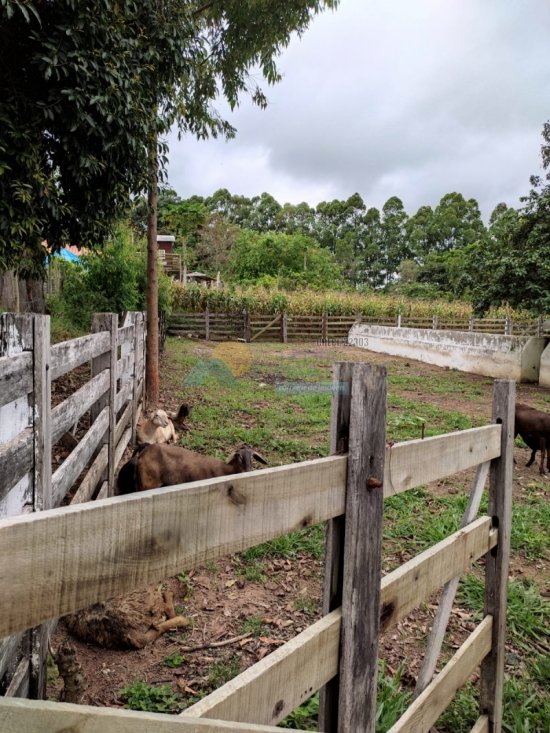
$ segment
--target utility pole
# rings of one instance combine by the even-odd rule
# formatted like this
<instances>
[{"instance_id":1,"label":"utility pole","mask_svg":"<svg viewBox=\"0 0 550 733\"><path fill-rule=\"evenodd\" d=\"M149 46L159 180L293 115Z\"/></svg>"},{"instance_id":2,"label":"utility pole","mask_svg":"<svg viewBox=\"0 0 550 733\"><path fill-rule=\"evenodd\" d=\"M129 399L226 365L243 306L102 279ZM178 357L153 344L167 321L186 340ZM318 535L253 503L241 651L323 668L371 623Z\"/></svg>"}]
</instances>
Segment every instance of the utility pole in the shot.
<instances>
[{"instance_id":1,"label":"utility pole","mask_svg":"<svg viewBox=\"0 0 550 733\"><path fill-rule=\"evenodd\" d=\"M159 346L158 323L158 252L157 229L158 187L158 158L157 143L158 137L156 132L152 137L149 155L148 217L147 232L147 286L146 290L147 310L146 365L146 401L148 406L156 406L159 398Z\"/></svg>"}]
</instances>

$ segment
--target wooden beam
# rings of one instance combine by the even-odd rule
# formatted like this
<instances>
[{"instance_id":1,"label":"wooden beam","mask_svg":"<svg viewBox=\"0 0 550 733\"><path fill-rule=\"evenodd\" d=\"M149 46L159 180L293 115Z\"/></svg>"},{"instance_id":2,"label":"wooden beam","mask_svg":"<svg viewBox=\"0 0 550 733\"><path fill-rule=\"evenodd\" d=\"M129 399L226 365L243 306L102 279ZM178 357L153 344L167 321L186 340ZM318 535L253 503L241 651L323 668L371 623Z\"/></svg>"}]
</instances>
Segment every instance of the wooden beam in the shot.
<instances>
[{"instance_id":1,"label":"wooden beam","mask_svg":"<svg viewBox=\"0 0 550 733\"><path fill-rule=\"evenodd\" d=\"M452 609L460 577L456 576L444 586L439 602L438 608L430 634L426 651L418 678L414 694L415 698L425 689L431 680L435 671L437 662ZM478 513L491 462L486 462L478 466L475 479L461 524L463 528L474 520Z\"/></svg>"},{"instance_id":2,"label":"wooden beam","mask_svg":"<svg viewBox=\"0 0 550 733\"><path fill-rule=\"evenodd\" d=\"M109 370L105 369L95 376L52 410L51 417L52 426L51 433L52 443L55 444L63 435L67 430L77 422L84 413L88 411L95 402L102 397L109 388L110 383Z\"/></svg>"},{"instance_id":3,"label":"wooden beam","mask_svg":"<svg viewBox=\"0 0 550 733\"><path fill-rule=\"evenodd\" d=\"M252 342L275 324L281 319L281 314L277 314L274 319L273 319L263 328L255 334L254 335L250 337L250 342Z\"/></svg>"},{"instance_id":4,"label":"wooden beam","mask_svg":"<svg viewBox=\"0 0 550 733\"><path fill-rule=\"evenodd\" d=\"M500 434L501 430L500 425L485 426L443 435L399 443L387 448L384 487L384 496L391 496L420 485L425 484L456 473L498 457L501 450Z\"/></svg>"},{"instance_id":5,"label":"wooden beam","mask_svg":"<svg viewBox=\"0 0 550 733\"><path fill-rule=\"evenodd\" d=\"M325 616L335 609L340 607L342 602L343 562L343 552L345 536L345 516L340 516L328 521L326 526L323 600L323 612ZM334 364L333 373L332 407L330 433L330 451L332 455L347 454L349 445L349 430L352 375L352 362L341 362ZM330 678L321 691L318 718L320 730L330 733L334 733L337 729L338 713L339 675Z\"/></svg>"},{"instance_id":6,"label":"wooden beam","mask_svg":"<svg viewBox=\"0 0 550 733\"><path fill-rule=\"evenodd\" d=\"M73 505L89 501L92 497L99 481L106 468L108 460L108 447L105 443L101 449L88 470L88 471L71 500L69 504Z\"/></svg>"},{"instance_id":7,"label":"wooden beam","mask_svg":"<svg viewBox=\"0 0 550 733\"><path fill-rule=\"evenodd\" d=\"M96 707L92 706L13 698L0 698L0 730L12 733L57 733L73 731L81 731L87 733L153 733L280 733L281 729L277 727L210 720L187 719L183 717L166 714L142 712L123 709Z\"/></svg>"},{"instance_id":8,"label":"wooden beam","mask_svg":"<svg viewBox=\"0 0 550 733\"><path fill-rule=\"evenodd\" d=\"M72 452L55 472L52 478L52 498L53 506L59 506L67 493L86 466L100 442L103 435L109 424L109 417L108 406L106 406L97 418L85 435Z\"/></svg>"},{"instance_id":9,"label":"wooden beam","mask_svg":"<svg viewBox=\"0 0 550 733\"><path fill-rule=\"evenodd\" d=\"M417 699L411 705L404 714L390 729L387 733L426 733L444 711L453 698L459 688L464 685L472 673L491 649L491 639L493 620L491 616L486 616L466 641L453 656L450 661Z\"/></svg>"},{"instance_id":10,"label":"wooden beam","mask_svg":"<svg viewBox=\"0 0 550 733\"><path fill-rule=\"evenodd\" d=\"M208 716L226 720L256 721L275 724L322 686L334 679L338 669L341 609L336 609L311 626L299 635L190 708L184 713L201 717ZM454 574L467 570L472 563L496 545L497 539L489 518L485 517L460 530L383 578L381 585L381 621L385 629L396 623ZM329 730L320 724L322 731Z\"/></svg>"},{"instance_id":11,"label":"wooden beam","mask_svg":"<svg viewBox=\"0 0 550 733\"><path fill-rule=\"evenodd\" d=\"M78 338L56 344L51 347L51 379L54 380L68 372L108 351L110 342L108 334L104 332L94 333Z\"/></svg>"},{"instance_id":12,"label":"wooden beam","mask_svg":"<svg viewBox=\"0 0 550 733\"><path fill-rule=\"evenodd\" d=\"M500 733L502 729L502 707L505 655L506 614L512 509L512 485L515 408L515 382L511 380L496 380L494 384L493 403L493 420L501 425L501 457L491 464L488 514L493 518L494 525L499 527L499 544L487 557L486 563L485 612L494 618L491 654L485 659L481 669L480 698L480 713L489 717L491 733Z\"/></svg>"},{"instance_id":13,"label":"wooden beam","mask_svg":"<svg viewBox=\"0 0 550 733\"><path fill-rule=\"evenodd\" d=\"M361 732L374 733L375 729L380 615L380 590L384 471L385 455L386 389L386 369L377 365L355 364L353 368L346 500L342 603L342 616L338 726L339 733Z\"/></svg>"},{"instance_id":14,"label":"wooden beam","mask_svg":"<svg viewBox=\"0 0 550 733\"><path fill-rule=\"evenodd\" d=\"M0 594L0 637L76 610L97 601L147 586L176 572L263 542L344 513L346 458L338 456L128 495L0 521L0 579L9 592Z\"/></svg>"},{"instance_id":15,"label":"wooden beam","mask_svg":"<svg viewBox=\"0 0 550 733\"><path fill-rule=\"evenodd\" d=\"M318 689L338 673L338 652L341 612L337 609L310 626L283 646L270 654L226 684L186 710L181 716L207 717L275 725L311 696Z\"/></svg>"},{"instance_id":16,"label":"wooden beam","mask_svg":"<svg viewBox=\"0 0 550 733\"><path fill-rule=\"evenodd\" d=\"M447 581L464 572L478 559L487 554L498 542L498 533L492 528L490 518L485 516L469 524L399 567L382 579L382 602L381 609L382 629L385 630L404 617L422 602L428 600L431 595Z\"/></svg>"},{"instance_id":17,"label":"wooden beam","mask_svg":"<svg viewBox=\"0 0 550 733\"><path fill-rule=\"evenodd\" d=\"M489 733L489 721L488 716L484 715L479 717L470 732L471 733Z\"/></svg>"},{"instance_id":18,"label":"wooden beam","mask_svg":"<svg viewBox=\"0 0 550 733\"><path fill-rule=\"evenodd\" d=\"M2 386L0 393L0 407L13 401L19 397L23 396L32 391L32 355L29 351L9 356L0 357L0 383Z\"/></svg>"},{"instance_id":19,"label":"wooden beam","mask_svg":"<svg viewBox=\"0 0 550 733\"><path fill-rule=\"evenodd\" d=\"M14 436L10 441L0 444L0 500L4 499L19 480L32 470L33 466L33 449L34 445L32 428L27 428ZM25 409L28 410L28 406L24 405Z\"/></svg>"}]
</instances>

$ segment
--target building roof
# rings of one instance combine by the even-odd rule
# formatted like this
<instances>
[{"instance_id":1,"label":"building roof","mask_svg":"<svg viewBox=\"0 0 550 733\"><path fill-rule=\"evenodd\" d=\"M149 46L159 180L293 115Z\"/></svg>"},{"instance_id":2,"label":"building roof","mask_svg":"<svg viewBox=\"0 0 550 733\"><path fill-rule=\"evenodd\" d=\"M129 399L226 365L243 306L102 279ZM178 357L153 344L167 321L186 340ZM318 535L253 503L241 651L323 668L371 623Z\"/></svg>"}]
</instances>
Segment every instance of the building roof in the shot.
<instances>
[{"instance_id":1,"label":"building roof","mask_svg":"<svg viewBox=\"0 0 550 733\"><path fill-rule=\"evenodd\" d=\"M157 235L157 242L175 242L175 236L173 235Z\"/></svg>"}]
</instances>

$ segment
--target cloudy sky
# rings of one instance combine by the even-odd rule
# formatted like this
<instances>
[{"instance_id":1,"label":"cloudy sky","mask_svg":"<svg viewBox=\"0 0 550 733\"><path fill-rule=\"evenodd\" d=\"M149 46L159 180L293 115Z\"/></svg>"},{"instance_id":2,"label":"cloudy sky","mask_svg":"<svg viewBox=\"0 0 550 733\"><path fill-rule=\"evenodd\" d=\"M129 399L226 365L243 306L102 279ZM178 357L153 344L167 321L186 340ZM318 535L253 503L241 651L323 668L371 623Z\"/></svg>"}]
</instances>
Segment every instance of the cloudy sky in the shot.
<instances>
[{"instance_id":1,"label":"cloudy sky","mask_svg":"<svg viewBox=\"0 0 550 733\"><path fill-rule=\"evenodd\" d=\"M295 38L278 61L284 80L267 90L270 106L263 112L244 99L236 112L227 116L238 131L236 139L199 142L190 137L178 141L176 135L170 138L169 184L183 197L212 194L218 187L250 197L268 191L281 203L307 201L310 205L359 192L368 206L381 207L390 196L400 196L409 215L425 204L435 206L444 194L455 190L478 201L485 219L499 201L518 207L519 197L529 191L529 175L540 172L541 125L550 118L550 1L540 0L341 0L338 10L319 14L301 39Z\"/></svg>"}]
</instances>

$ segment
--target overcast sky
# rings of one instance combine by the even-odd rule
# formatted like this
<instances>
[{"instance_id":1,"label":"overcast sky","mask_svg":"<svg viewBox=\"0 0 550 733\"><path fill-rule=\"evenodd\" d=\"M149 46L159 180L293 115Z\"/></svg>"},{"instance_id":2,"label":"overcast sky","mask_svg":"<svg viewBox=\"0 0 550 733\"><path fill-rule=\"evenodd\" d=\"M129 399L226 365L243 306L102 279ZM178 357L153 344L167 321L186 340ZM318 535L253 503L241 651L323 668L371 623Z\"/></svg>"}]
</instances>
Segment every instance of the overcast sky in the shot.
<instances>
[{"instance_id":1,"label":"overcast sky","mask_svg":"<svg viewBox=\"0 0 550 733\"><path fill-rule=\"evenodd\" d=\"M251 197L267 191L281 203L307 201L310 205L359 192L367 205L380 208L391 195L400 196L409 215L425 204L435 206L443 194L457 191L478 201L485 219L501 200L514 207L529 189L529 175L540 172L540 149L542 124L550 118L550 1L542 0L342 0L337 10L319 14L301 39L295 38L278 61L284 79L276 86L266 89L270 104L263 112L244 99L236 112L227 117L238 130L236 139L199 142L190 137L178 141L176 135L170 138L169 184L182 196L209 195L220 188Z\"/></svg>"}]
</instances>

